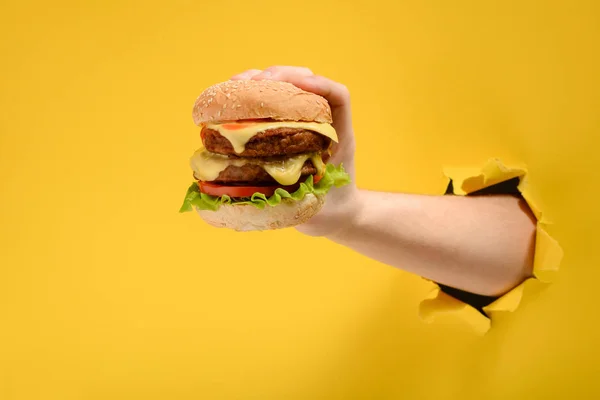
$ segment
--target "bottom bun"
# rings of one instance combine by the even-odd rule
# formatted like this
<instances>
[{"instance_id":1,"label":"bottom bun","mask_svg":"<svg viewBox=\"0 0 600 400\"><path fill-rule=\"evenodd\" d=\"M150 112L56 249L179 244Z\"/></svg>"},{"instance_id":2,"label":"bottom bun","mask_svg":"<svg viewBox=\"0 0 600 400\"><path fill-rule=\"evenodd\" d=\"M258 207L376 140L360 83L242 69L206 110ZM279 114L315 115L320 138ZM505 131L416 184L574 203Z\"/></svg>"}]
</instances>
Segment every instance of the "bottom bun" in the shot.
<instances>
[{"instance_id":1,"label":"bottom bun","mask_svg":"<svg viewBox=\"0 0 600 400\"><path fill-rule=\"evenodd\" d=\"M324 195L307 194L303 199L298 201L283 198L281 203L273 207L267 205L264 209L260 209L251 205L246 204L240 205L222 205L217 211L203 210L196 210L201 218L209 224L215 227L232 229L238 231L257 231L279 229L295 226L304 223L320 211L325 201Z\"/></svg>"}]
</instances>

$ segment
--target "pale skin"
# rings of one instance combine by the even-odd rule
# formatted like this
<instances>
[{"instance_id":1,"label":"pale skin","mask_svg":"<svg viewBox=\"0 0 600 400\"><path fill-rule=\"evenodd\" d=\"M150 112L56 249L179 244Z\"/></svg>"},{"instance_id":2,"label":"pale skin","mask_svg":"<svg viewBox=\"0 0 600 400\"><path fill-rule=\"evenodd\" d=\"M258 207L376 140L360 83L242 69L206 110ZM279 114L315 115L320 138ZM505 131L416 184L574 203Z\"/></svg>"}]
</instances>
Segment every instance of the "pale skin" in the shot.
<instances>
[{"instance_id":1,"label":"pale skin","mask_svg":"<svg viewBox=\"0 0 600 400\"><path fill-rule=\"evenodd\" d=\"M472 197L456 196L437 196L379 192L357 188L354 179L352 184L328 192L326 204L320 213L296 229L307 235L325 237L371 258L442 284L469 292L487 296L500 296L532 276L532 272L536 227L536 221L523 199L506 195ZM352 123L349 91L341 84L315 74L309 69L301 67L276 66L261 70L249 70L235 76L231 79L267 79L287 81L305 90L321 95L327 99L332 108L333 124L339 136L339 143L334 146L330 163L343 164L353 179L355 143Z\"/></svg>"}]
</instances>

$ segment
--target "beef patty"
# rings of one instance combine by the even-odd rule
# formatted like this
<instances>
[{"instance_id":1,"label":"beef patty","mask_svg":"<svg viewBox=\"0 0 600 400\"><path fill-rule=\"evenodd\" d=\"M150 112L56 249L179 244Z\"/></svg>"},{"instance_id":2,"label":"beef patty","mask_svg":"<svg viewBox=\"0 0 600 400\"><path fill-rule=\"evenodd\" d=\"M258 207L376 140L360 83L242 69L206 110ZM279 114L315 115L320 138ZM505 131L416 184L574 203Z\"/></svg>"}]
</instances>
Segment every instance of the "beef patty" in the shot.
<instances>
[{"instance_id":1,"label":"beef patty","mask_svg":"<svg viewBox=\"0 0 600 400\"><path fill-rule=\"evenodd\" d=\"M256 163L249 163L242 166L236 166L230 165L224 170L220 172L218 177L212 183L231 186L260 186L279 185L264 169L260 164L259 159ZM314 175L318 172L311 160L307 160L304 164L301 171L301 177L299 181L302 182L310 175ZM325 164L331 156L328 152L324 152L321 156Z\"/></svg>"},{"instance_id":2,"label":"beef patty","mask_svg":"<svg viewBox=\"0 0 600 400\"><path fill-rule=\"evenodd\" d=\"M332 139L309 130L294 128L279 128L267 130L258 134L253 137L246 143L244 152L240 154L236 154L229 140L221 135L218 131L204 127L201 132L201 137L205 148L211 152L226 155L236 155L244 157L265 157L283 155L288 155L312 152L320 152L328 149Z\"/></svg>"}]
</instances>

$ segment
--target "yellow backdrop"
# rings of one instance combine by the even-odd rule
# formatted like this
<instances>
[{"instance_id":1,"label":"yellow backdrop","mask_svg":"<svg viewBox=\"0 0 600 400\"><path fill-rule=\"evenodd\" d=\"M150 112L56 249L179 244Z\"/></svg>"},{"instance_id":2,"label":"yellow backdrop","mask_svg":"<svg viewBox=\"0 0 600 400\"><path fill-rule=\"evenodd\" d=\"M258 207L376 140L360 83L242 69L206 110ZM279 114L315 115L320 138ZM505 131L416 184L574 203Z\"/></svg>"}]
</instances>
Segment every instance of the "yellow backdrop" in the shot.
<instances>
[{"instance_id":1,"label":"yellow backdrop","mask_svg":"<svg viewBox=\"0 0 600 400\"><path fill-rule=\"evenodd\" d=\"M4 400L39 399L473 399L593 398L600 395L597 308L598 262L598 185L600 84L598 51L600 7L598 1L302 1L121 1L8 1L0 3L0 398ZM357 179L361 187L380 190L431 193L443 191L444 165L479 167L494 156L507 165L525 165L531 194L550 222L548 232L561 244L565 256L555 283L525 299L515 312L495 315L487 335L479 336L451 317L427 325L418 318L418 306L432 287L420 278L382 265L323 239L306 238L292 230L244 234L208 228L196 215L176 213L192 178L187 159L201 141L190 116L194 99L204 88L246 68L262 68L274 64L303 65L346 84L351 89L358 146Z\"/></svg>"}]
</instances>

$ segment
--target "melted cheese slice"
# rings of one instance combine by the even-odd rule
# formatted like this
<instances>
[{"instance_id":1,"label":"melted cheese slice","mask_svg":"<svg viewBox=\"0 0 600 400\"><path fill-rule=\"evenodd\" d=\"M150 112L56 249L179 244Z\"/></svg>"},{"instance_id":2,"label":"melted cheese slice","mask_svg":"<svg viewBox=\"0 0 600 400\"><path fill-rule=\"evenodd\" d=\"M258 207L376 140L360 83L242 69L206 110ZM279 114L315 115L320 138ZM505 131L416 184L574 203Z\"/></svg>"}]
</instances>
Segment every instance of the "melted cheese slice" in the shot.
<instances>
[{"instance_id":1,"label":"melted cheese slice","mask_svg":"<svg viewBox=\"0 0 600 400\"><path fill-rule=\"evenodd\" d=\"M337 133L332 125L326 123L306 122L297 122L283 121L281 122L268 122L246 123L207 124L204 125L210 129L218 132L224 137L228 139L236 153L239 154L245 150L246 143L254 136L267 130L282 128L294 128L310 130L325 136L338 143Z\"/></svg>"},{"instance_id":2,"label":"melted cheese slice","mask_svg":"<svg viewBox=\"0 0 600 400\"><path fill-rule=\"evenodd\" d=\"M274 160L265 159L231 158L223 155L212 153L202 147L195 152L190 160L190 165L194 172L194 174L200 181L213 181L217 179L220 173L230 166L240 167L247 164L252 164L259 165L278 183L285 186L297 183L301 176L301 171L305 162L310 159L317 170L318 175L322 175L325 170L325 166L320 155L312 153L308 154L300 154L289 158Z\"/></svg>"}]
</instances>

